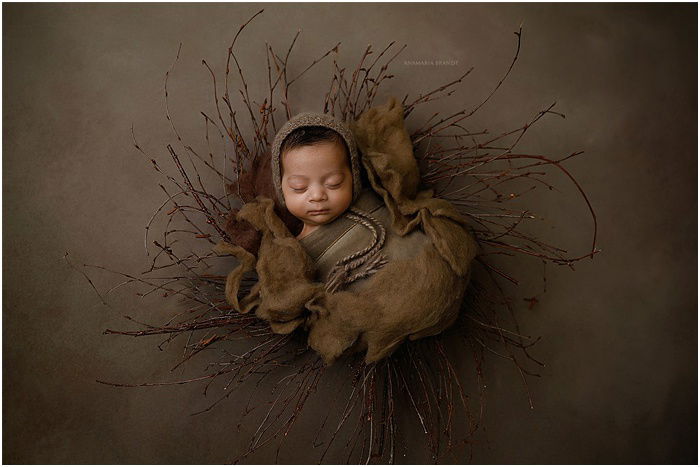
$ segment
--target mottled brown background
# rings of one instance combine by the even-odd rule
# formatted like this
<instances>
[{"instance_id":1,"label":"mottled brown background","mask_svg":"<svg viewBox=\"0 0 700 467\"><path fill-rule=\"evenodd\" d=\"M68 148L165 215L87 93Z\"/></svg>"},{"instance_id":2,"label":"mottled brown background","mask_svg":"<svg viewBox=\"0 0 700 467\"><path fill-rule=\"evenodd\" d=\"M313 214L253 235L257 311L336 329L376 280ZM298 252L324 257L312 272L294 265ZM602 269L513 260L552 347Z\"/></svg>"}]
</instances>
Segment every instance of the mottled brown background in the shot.
<instances>
[{"instance_id":1,"label":"mottled brown background","mask_svg":"<svg viewBox=\"0 0 700 467\"><path fill-rule=\"evenodd\" d=\"M366 4L266 4L266 11L244 36L239 57L251 69L264 70L264 40L280 50L302 28L294 63L299 68L340 40L344 59L353 64L366 44L407 43L404 60L458 60L458 66L411 67L398 60L394 68L398 79L385 91L424 91L450 80L472 65L476 67L454 101L475 104L498 80L513 54L514 32L523 23L523 47L515 71L494 100L480 112L473 126L494 129L514 128L554 100L567 119L548 118L526 138L525 148L557 156L583 148L585 155L569 163L598 210L600 255L575 269L548 268L548 291L534 311L520 310L524 332L544 336L534 353L547 363L542 378L531 382L535 408L530 410L514 369L490 359L486 442L474 447L474 463L697 463L697 5ZM102 329L128 327L121 314L138 314L146 306L130 294L115 295L111 308L102 307L87 283L61 259L66 251L77 261L101 264L132 273L144 268L143 225L163 199L149 166L130 145L130 125L148 150L163 156L165 143L173 140L163 113L162 80L182 40L182 54L172 82L172 112L184 134L194 137L202 135L200 111L211 104L209 80L199 60L206 57L220 73L232 34L260 5L43 4L3 4L3 13L3 463L224 463L242 448L252 427L236 431L242 403L234 397L215 412L195 417L188 415L206 404L199 387L182 386L151 389L116 389L95 383L96 378L137 382L177 378L165 369L177 358L177 349L155 350L158 341L102 336ZM535 195L529 206L548 219L540 231L576 252L587 249L591 222L572 187L560 180L561 195ZM311 462L318 457L302 435L292 436L281 451L281 462ZM320 96L315 87L328 85L325 70L298 88L299 95ZM535 278L541 267L523 261L518 274ZM268 463L274 450L265 449L249 460ZM104 289L118 280L96 274L97 285ZM401 458L405 463L426 461L418 455ZM313 430L313 412L301 430Z\"/></svg>"}]
</instances>

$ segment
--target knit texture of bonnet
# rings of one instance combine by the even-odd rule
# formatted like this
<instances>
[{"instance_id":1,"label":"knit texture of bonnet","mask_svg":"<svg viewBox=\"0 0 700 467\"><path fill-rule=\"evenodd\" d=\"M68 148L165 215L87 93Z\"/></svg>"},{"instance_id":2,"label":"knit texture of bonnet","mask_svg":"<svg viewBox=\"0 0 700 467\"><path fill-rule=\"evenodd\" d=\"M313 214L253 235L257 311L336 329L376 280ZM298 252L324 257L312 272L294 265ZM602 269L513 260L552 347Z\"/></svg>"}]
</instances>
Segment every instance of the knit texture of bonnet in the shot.
<instances>
[{"instance_id":1,"label":"knit texture of bonnet","mask_svg":"<svg viewBox=\"0 0 700 467\"><path fill-rule=\"evenodd\" d=\"M301 127L316 126L326 127L335 131L342 137L346 144L348 149L352 175L353 179L353 200L356 200L360 193L361 189L360 171L357 148L353 135L348 126L344 123L337 120L330 115L326 114L310 112L304 112L293 117L283 125L276 135L272 145L271 156L271 164L273 183L276 195L281 206L285 206L283 193L281 186L281 158L280 149L285 138L293 131Z\"/></svg>"}]
</instances>

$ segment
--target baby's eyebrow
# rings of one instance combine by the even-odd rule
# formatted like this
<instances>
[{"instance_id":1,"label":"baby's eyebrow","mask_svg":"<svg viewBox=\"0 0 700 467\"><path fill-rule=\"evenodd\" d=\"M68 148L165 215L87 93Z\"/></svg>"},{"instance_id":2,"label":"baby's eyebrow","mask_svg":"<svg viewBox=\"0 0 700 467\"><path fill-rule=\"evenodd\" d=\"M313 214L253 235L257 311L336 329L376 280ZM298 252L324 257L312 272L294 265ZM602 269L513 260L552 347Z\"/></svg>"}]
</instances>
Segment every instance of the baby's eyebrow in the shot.
<instances>
[{"instance_id":1,"label":"baby's eyebrow","mask_svg":"<svg viewBox=\"0 0 700 467\"><path fill-rule=\"evenodd\" d=\"M301 175L291 175L287 177L289 178L287 179L299 179L303 181L309 180L308 179L308 177Z\"/></svg>"}]
</instances>

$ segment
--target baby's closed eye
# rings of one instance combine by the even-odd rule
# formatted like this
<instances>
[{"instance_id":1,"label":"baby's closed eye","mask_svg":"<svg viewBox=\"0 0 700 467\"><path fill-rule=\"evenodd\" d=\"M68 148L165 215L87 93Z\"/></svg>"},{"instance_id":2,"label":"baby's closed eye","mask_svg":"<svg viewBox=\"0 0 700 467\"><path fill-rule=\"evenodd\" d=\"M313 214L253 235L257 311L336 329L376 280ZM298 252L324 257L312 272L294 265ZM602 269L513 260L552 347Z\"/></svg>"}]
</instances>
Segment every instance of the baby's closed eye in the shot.
<instances>
[{"instance_id":1,"label":"baby's closed eye","mask_svg":"<svg viewBox=\"0 0 700 467\"><path fill-rule=\"evenodd\" d=\"M338 188L343 184L344 180L344 179L343 175L333 175L325 180L325 185L330 188L335 189L333 188Z\"/></svg>"},{"instance_id":2,"label":"baby's closed eye","mask_svg":"<svg viewBox=\"0 0 700 467\"><path fill-rule=\"evenodd\" d=\"M293 180L289 180L288 185L293 191L300 192L306 190L308 184L305 182L300 180L296 180L292 179Z\"/></svg>"}]
</instances>

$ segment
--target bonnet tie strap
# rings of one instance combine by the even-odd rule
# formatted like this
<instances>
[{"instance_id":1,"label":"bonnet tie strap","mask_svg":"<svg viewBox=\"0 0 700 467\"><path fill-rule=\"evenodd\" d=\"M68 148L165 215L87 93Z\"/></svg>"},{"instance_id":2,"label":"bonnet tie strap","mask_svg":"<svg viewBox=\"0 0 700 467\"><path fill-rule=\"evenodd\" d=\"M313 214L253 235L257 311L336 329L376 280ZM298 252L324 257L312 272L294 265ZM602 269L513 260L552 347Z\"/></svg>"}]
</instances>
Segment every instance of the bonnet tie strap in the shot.
<instances>
[{"instance_id":1,"label":"bonnet tie strap","mask_svg":"<svg viewBox=\"0 0 700 467\"><path fill-rule=\"evenodd\" d=\"M330 271L326 285L326 292L332 293L358 280L369 276L373 274L386 264L387 259L381 252L386 240L386 231L383 225L369 214L356 208L350 208L346 214L347 218L368 229L372 235L372 242L367 247L348 256L337 262Z\"/></svg>"}]
</instances>

